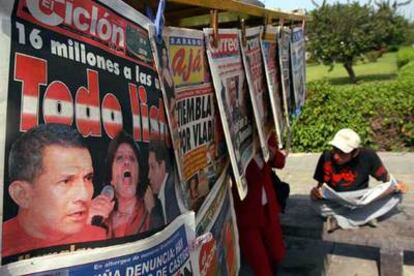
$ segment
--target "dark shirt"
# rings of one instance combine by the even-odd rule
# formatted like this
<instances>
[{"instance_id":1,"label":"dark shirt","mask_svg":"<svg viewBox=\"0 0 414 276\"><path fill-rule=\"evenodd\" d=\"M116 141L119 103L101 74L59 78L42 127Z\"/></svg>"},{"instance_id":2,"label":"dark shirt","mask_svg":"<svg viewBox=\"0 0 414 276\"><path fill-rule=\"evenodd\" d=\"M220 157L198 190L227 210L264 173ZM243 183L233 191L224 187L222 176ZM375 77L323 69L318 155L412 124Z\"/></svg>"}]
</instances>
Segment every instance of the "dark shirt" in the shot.
<instances>
[{"instance_id":1,"label":"dark shirt","mask_svg":"<svg viewBox=\"0 0 414 276\"><path fill-rule=\"evenodd\" d=\"M164 193L165 199L165 207L167 223L168 223L172 222L175 218L181 214L178 204L177 197L175 189L175 184L174 174L170 173L169 172L165 185L165 189Z\"/></svg>"},{"instance_id":2,"label":"dark shirt","mask_svg":"<svg viewBox=\"0 0 414 276\"><path fill-rule=\"evenodd\" d=\"M151 211L150 218L150 229L159 228L165 225L163 213L162 204L159 198L157 196L155 199L155 205Z\"/></svg>"},{"instance_id":3,"label":"dark shirt","mask_svg":"<svg viewBox=\"0 0 414 276\"><path fill-rule=\"evenodd\" d=\"M370 175L380 181L385 182L388 178L388 173L376 152L370 149L365 149L361 148L358 155L351 160L351 161L341 165L336 164L333 159L333 153L330 151L326 151L320 156L314 175L314 179L321 183L326 183L336 191L342 192L343 191L353 191L367 188Z\"/></svg>"}]
</instances>

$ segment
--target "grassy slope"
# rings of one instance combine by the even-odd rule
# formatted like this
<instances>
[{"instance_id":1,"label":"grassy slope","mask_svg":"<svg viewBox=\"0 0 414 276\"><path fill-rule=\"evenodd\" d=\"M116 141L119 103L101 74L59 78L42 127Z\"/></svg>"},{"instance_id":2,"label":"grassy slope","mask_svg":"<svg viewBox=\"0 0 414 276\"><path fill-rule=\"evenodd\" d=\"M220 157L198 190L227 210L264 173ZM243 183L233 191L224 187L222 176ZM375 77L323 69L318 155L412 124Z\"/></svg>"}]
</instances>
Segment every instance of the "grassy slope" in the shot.
<instances>
[{"instance_id":1,"label":"grassy slope","mask_svg":"<svg viewBox=\"0 0 414 276\"><path fill-rule=\"evenodd\" d=\"M386 80L395 79L397 71L396 58L396 53L385 53L377 62L369 63L363 63L359 62L358 64L354 66L355 73L359 82L377 81L382 80ZM331 72L328 71L329 67L322 65L310 64L312 65L307 65L307 81L311 81L325 79L329 80L330 83L335 85L336 84L340 85L343 84L349 84L348 76L344 68L341 64L336 64Z\"/></svg>"}]
</instances>

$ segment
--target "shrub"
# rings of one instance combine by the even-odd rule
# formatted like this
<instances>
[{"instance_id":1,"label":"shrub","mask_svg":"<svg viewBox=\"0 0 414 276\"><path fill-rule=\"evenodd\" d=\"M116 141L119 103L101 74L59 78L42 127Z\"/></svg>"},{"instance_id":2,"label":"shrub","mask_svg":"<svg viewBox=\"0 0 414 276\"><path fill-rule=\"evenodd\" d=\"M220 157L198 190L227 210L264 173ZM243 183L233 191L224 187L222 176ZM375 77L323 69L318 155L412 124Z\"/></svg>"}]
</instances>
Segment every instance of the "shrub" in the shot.
<instances>
[{"instance_id":1,"label":"shrub","mask_svg":"<svg viewBox=\"0 0 414 276\"><path fill-rule=\"evenodd\" d=\"M390 52L397 52L399 50L399 46L397 45L391 45L387 46L387 51Z\"/></svg>"},{"instance_id":2,"label":"shrub","mask_svg":"<svg viewBox=\"0 0 414 276\"><path fill-rule=\"evenodd\" d=\"M403 66L400 70L398 74L398 78L401 80L405 80L412 81L414 82L414 61Z\"/></svg>"},{"instance_id":3,"label":"shrub","mask_svg":"<svg viewBox=\"0 0 414 276\"><path fill-rule=\"evenodd\" d=\"M398 68L400 68L412 61L414 61L414 48L412 47L404 47L400 49L397 54L397 64Z\"/></svg>"},{"instance_id":4,"label":"shrub","mask_svg":"<svg viewBox=\"0 0 414 276\"><path fill-rule=\"evenodd\" d=\"M377 62L377 60L380 56L380 52L378 51L371 51L367 53L366 52L365 57L368 61L369 62Z\"/></svg>"},{"instance_id":5,"label":"shrub","mask_svg":"<svg viewBox=\"0 0 414 276\"><path fill-rule=\"evenodd\" d=\"M360 134L363 144L379 150L390 150L395 151L414 150L414 61L402 67L397 79L392 81L377 81L359 85L339 86L330 85L327 81L319 81L307 83L307 99L301 115L294 123L293 128L292 150L298 152L319 152L329 147L328 142L339 129L346 127L350 127Z\"/></svg>"}]
</instances>

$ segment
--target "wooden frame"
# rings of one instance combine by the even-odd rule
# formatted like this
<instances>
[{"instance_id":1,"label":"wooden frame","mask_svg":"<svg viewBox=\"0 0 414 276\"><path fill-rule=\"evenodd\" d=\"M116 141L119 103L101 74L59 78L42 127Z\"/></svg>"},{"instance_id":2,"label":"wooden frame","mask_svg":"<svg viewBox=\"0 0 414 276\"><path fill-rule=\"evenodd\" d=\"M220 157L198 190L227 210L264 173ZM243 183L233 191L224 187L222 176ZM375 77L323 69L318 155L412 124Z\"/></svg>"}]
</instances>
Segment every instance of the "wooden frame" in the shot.
<instances>
[{"instance_id":1,"label":"wooden frame","mask_svg":"<svg viewBox=\"0 0 414 276\"><path fill-rule=\"evenodd\" d=\"M218 22L221 27L235 26L240 24L240 19L244 19L247 25L263 25L264 19L270 24L277 22L282 18L286 22L290 21L297 23L307 20L306 15L299 13L289 12L273 9L268 9L234 0L167 0L165 14L166 26L170 26L196 28L201 28L210 26L210 10L218 10ZM123 0L141 12L145 12L145 5L149 5L155 12L158 4L158 0Z\"/></svg>"}]
</instances>

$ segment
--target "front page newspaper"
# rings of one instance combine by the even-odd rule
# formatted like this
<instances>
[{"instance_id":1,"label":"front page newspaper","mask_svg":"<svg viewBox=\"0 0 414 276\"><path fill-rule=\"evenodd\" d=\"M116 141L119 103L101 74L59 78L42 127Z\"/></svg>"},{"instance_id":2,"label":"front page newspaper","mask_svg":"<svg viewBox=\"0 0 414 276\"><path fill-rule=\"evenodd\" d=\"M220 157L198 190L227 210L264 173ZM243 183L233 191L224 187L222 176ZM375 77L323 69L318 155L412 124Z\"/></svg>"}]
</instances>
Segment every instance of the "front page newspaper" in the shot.
<instances>
[{"instance_id":1,"label":"front page newspaper","mask_svg":"<svg viewBox=\"0 0 414 276\"><path fill-rule=\"evenodd\" d=\"M225 164L227 157L227 151L215 96L208 66L205 48L204 35L202 31L179 28L167 27L163 31L163 41L159 43L154 38L152 44L156 50L154 51L157 62L160 79L160 83L163 88L163 94L173 142L175 148L177 162L181 171L181 180L180 190L183 195L185 208L197 211L215 183Z\"/></svg>"},{"instance_id":2,"label":"front page newspaper","mask_svg":"<svg viewBox=\"0 0 414 276\"><path fill-rule=\"evenodd\" d=\"M292 79L295 103L295 115L299 114L304 104L305 100L305 48L304 31L302 27L296 27L292 29L291 46L291 57Z\"/></svg>"},{"instance_id":3,"label":"front page newspaper","mask_svg":"<svg viewBox=\"0 0 414 276\"><path fill-rule=\"evenodd\" d=\"M245 36L246 42L243 46L243 38L240 38L243 59L247 82L248 84L250 97L253 109L254 117L262 151L263 159L267 162L269 159L270 155L267 142L274 126L273 118L271 114L270 100L268 90L265 82L265 78L263 58L261 48L261 44L262 27L247 28Z\"/></svg>"},{"instance_id":4,"label":"front page newspaper","mask_svg":"<svg viewBox=\"0 0 414 276\"><path fill-rule=\"evenodd\" d=\"M206 40L208 58L212 75L215 91L221 118L234 175L239 194L242 200L247 194L247 185L245 177L245 172L248 164L253 157L255 152L255 147L253 141L254 130L253 132L252 111L249 102L250 100L244 71L243 67L239 42L239 30L233 29L218 29L217 42L213 36L213 29L204 29Z\"/></svg>"},{"instance_id":5,"label":"front page newspaper","mask_svg":"<svg viewBox=\"0 0 414 276\"><path fill-rule=\"evenodd\" d=\"M278 57L277 50L278 50L277 39L277 27L267 25L266 30L264 37L261 41L261 47L263 55L265 72L266 72L266 80L270 98L271 106L272 113L275 124L278 143L279 148L283 148L286 142L283 140L284 134L288 129L287 123L284 116L285 112L283 103L282 90L280 80L280 68L277 57Z\"/></svg>"},{"instance_id":6,"label":"front page newspaper","mask_svg":"<svg viewBox=\"0 0 414 276\"><path fill-rule=\"evenodd\" d=\"M238 233L235 213L234 210L232 195L229 181L231 181L228 173L223 173L220 177L217 183L206 200L196 217L196 231L197 237L206 233L211 233L212 239L200 246L197 251L197 262L199 271L201 276L212 275L237 275L240 267L240 260L238 240Z\"/></svg>"},{"instance_id":7,"label":"front page newspaper","mask_svg":"<svg viewBox=\"0 0 414 276\"><path fill-rule=\"evenodd\" d=\"M1 128L2 200L2 264L43 255L111 245L144 238L160 230L181 213L177 205L177 198L170 191L174 189L176 176L161 92L149 40L148 29L152 22L122 1L33 1L19 0L2 2L0 6L0 36L1 46L0 86L2 121ZM108 215L89 216L103 197L110 198Z\"/></svg>"},{"instance_id":8,"label":"front page newspaper","mask_svg":"<svg viewBox=\"0 0 414 276\"><path fill-rule=\"evenodd\" d=\"M288 125L289 125L295 110L295 104L294 99L293 92L291 88L290 67L290 52L291 32L288 27L278 27L278 48L279 58L280 72L282 87L283 97L283 101L285 113L285 118Z\"/></svg>"}]
</instances>

